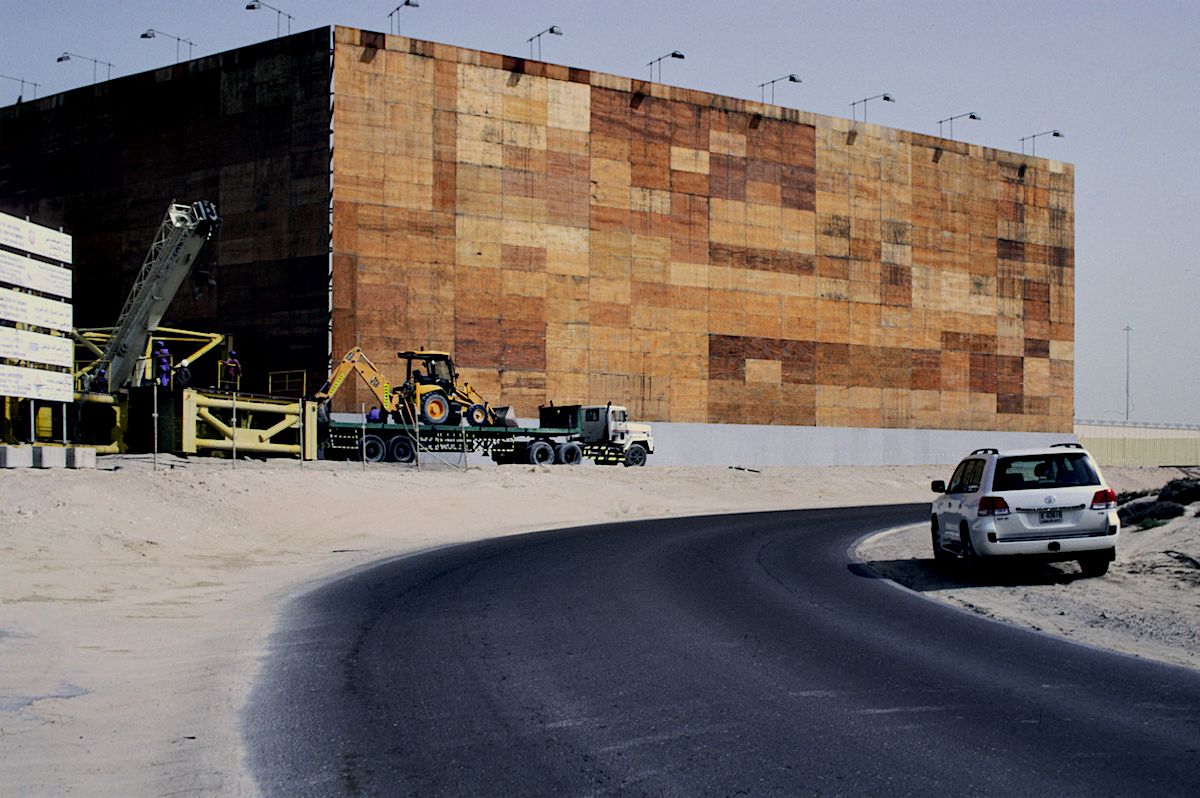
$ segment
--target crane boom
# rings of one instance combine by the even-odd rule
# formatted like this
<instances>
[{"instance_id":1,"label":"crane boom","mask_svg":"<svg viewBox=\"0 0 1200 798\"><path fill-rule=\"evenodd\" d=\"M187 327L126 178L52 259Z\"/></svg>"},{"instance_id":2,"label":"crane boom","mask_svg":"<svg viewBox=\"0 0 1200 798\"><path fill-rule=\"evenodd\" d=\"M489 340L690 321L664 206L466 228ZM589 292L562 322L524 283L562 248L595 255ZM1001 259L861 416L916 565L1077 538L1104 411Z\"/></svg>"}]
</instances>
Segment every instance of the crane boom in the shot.
<instances>
[{"instance_id":1,"label":"crane boom","mask_svg":"<svg viewBox=\"0 0 1200 798\"><path fill-rule=\"evenodd\" d=\"M221 220L213 203L199 200L191 205L171 203L122 310L116 326L101 359L107 365L109 383L113 391L127 382L133 374L138 360L146 352L150 337L157 328L202 246L220 226Z\"/></svg>"}]
</instances>

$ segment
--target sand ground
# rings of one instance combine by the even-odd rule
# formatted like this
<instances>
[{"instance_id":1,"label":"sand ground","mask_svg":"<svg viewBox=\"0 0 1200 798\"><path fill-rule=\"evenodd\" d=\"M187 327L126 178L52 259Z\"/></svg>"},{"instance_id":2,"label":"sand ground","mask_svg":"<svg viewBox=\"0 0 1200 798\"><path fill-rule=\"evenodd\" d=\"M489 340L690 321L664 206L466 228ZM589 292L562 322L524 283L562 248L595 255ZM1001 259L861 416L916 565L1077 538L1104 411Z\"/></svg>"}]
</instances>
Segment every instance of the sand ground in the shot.
<instances>
[{"instance_id":1,"label":"sand ground","mask_svg":"<svg viewBox=\"0 0 1200 798\"><path fill-rule=\"evenodd\" d=\"M930 501L929 480L949 477L946 467L776 468L753 471L712 467L484 467L463 471L378 464L263 462L160 456L156 471L149 456L101 457L97 471L8 471L0 477L0 796L253 796L258 793L244 767L238 718L278 613L290 595L374 561L433 546L535 530L646 518L744 511ZM974 611L1094 644L1189 667L1200 667L1200 523L1189 517L1146 532L1126 532L1118 560L1104 579L1075 579L1070 565L981 586L933 568L925 525L890 531L863 543L859 553L879 571L928 595ZM1105 473L1117 491L1160 486L1178 473L1163 469L1110 469Z\"/></svg>"}]
</instances>

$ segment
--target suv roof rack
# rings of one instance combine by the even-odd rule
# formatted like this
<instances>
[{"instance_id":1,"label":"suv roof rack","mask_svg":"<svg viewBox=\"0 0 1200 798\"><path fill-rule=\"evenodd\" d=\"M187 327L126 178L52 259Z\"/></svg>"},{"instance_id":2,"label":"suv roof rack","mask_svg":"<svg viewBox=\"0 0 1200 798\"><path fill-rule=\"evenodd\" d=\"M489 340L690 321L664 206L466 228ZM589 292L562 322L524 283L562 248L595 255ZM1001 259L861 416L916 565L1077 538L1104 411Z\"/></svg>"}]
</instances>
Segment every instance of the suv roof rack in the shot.
<instances>
[{"instance_id":1,"label":"suv roof rack","mask_svg":"<svg viewBox=\"0 0 1200 798\"><path fill-rule=\"evenodd\" d=\"M1061 447L1062 448L1068 448L1083 449L1084 447L1078 443L1067 442L1063 443L1056 443L1051 445L1051 448Z\"/></svg>"},{"instance_id":2,"label":"suv roof rack","mask_svg":"<svg viewBox=\"0 0 1200 798\"><path fill-rule=\"evenodd\" d=\"M982 454L994 454L998 455L999 453L998 449L994 448L981 448L975 450L971 452L971 455Z\"/></svg>"}]
</instances>

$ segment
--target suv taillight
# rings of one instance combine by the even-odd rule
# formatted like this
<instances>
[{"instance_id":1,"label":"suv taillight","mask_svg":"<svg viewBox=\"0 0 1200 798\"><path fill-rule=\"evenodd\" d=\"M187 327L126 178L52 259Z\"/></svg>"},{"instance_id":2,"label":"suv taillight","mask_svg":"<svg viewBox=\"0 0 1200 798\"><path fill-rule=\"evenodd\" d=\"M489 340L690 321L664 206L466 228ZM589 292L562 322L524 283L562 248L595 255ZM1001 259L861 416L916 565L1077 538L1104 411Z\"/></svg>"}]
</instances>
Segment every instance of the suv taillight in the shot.
<instances>
[{"instance_id":1,"label":"suv taillight","mask_svg":"<svg viewBox=\"0 0 1200 798\"><path fill-rule=\"evenodd\" d=\"M1112 489L1107 489L1096 491L1092 499L1091 508L1097 510L1113 509L1117 507L1117 501L1115 493Z\"/></svg>"},{"instance_id":2,"label":"suv taillight","mask_svg":"<svg viewBox=\"0 0 1200 798\"><path fill-rule=\"evenodd\" d=\"M1004 499L998 496L983 496L980 500L978 510L978 516L985 516L1004 515L1009 513L1009 507Z\"/></svg>"}]
</instances>

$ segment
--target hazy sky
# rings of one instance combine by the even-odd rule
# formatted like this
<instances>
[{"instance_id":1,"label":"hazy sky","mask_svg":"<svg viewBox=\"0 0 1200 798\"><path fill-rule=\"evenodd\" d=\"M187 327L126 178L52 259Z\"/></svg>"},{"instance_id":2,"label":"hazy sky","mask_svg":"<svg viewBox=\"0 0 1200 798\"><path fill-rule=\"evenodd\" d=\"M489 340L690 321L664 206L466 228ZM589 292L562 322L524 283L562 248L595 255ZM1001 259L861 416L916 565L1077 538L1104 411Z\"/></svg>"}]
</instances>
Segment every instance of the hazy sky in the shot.
<instances>
[{"instance_id":1,"label":"hazy sky","mask_svg":"<svg viewBox=\"0 0 1200 798\"><path fill-rule=\"evenodd\" d=\"M268 8L246 11L247 0L0 0L0 76L26 79L25 97L43 97L107 78L110 61L114 78L165 66L189 56L189 46L167 36L139 38L149 28L194 42L194 58L224 51L287 33L333 24L390 32L398 19L403 35L475 49L529 57L529 38L555 24L564 34L541 36L542 60L624 76L650 78L649 61L678 49L686 58L662 63L662 82L745 99L759 99L761 83L795 72L803 83L775 83L775 104L831 116L851 117L851 102L888 91L896 103L868 102L867 121L936 136L939 120L973 111L983 119L954 121L954 139L1021 153L1023 137L1056 129L1065 136L1036 138L1036 155L1074 164L1076 194L1076 418L1118 420L1126 416L1126 326L1130 348L1131 421L1200 424L1200 316L1197 312L1197 188L1200 172L1200 5L1194 0L1127 2L1040 0L966 3L961 0L827 0L818 4L783 0L677 2L541 0L424 0L388 18L400 0L276 0L269 4L293 16L291 21ZM0 105L12 104L23 89L19 82L0 78ZM78 55L57 63L63 51Z\"/></svg>"}]
</instances>

